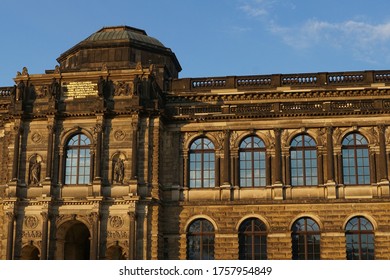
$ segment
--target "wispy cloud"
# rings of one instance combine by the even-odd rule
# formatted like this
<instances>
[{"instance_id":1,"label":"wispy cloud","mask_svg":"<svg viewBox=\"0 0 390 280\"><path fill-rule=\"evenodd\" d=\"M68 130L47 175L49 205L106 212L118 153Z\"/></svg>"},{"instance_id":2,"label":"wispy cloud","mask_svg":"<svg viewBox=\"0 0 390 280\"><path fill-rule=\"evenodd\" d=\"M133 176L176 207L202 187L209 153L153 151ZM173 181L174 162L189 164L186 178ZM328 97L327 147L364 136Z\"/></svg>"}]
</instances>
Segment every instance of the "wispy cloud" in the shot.
<instances>
[{"instance_id":1,"label":"wispy cloud","mask_svg":"<svg viewBox=\"0 0 390 280\"><path fill-rule=\"evenodd\" d=\"M377 59L390 59L390 49L388 46L390 42L390 22L375 25L359 21L348 20L344 22L336 23L311 19L298 26L286 27L274 24L269 26L269 30L275 35L281 38L284 43L295 49L304 49L316 47L320 45L332 48L343 48L350 51L356 59L374 64L377 62Z\"/></svg>"},{"instance_id":2,"label":"wispy cloud","mask_svg":"<svg viewBox=\"0 0 390 280\"><path fill-rule=\"evenodd\" d=\"M260 20L267 31L276 36L285 44L297 50L303 49L314 48L320 45L335 49L343 48L349 51L356 59L374 64L380 60L387 59L390 64L390 21L384 22L377 24L368 23L362 19L358 20L348 19L341 22L333 22L329 20L307 19L295 24L285 25L276 19L273 14L283 3L279 0L246 0L241 3L240 10L244 12L248 16ZM286 2L284 2L284 7L286 7ZM295 9L291 5L290 9Z\"/></svg>"}]
</instances>

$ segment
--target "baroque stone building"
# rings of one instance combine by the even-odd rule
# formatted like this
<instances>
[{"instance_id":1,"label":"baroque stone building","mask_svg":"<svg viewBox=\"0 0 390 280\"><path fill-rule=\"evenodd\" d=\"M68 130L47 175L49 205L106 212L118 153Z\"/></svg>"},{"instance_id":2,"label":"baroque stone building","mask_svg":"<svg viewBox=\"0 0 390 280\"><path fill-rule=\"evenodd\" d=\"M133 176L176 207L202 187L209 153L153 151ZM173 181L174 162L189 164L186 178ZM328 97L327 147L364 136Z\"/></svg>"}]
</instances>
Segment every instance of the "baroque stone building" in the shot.
<instances>
[{"instance_id":1,"label":"baroque stone building","mask_svg":"<svg viewBox=\"0 0 390 280\"><path fill-rule=\"evenodd\" d=\"M390 259L390 187L389 183L390 129L390 71L375 71L191 78L178 78L181 67L174 53L142 30L126 26L104 27L62 54L57 60L59 65L43 74L30 74L26 67L14 77L15 87L0 87L0 259Z\"/></svg>"}]
</instances>

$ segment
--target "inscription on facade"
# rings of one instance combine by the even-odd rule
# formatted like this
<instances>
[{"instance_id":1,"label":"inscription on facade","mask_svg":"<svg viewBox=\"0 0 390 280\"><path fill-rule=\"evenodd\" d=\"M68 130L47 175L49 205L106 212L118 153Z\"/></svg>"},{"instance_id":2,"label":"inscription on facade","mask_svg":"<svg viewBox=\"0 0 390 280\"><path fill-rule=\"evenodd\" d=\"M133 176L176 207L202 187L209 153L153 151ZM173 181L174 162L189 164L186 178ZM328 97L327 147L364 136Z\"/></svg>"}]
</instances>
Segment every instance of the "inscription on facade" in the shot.
<instances>
[{"instance_id":1,"label":"inscription on facade","mask_svg":"<svg viewBox=\"0 0 390 280\"><path fill-rule=\"evenodd\" d=\"M41 238L42 236L42 232L40 231L33 230L29 231L23 231L22 234L22 238Z\"/></svg>"},{"instance_id":2,"label":"inscription on facade","mask_svg":"<svg viewBox=\"0 0 390 280\"><path fill-rule=\"evenodd\" d=\"M107 236L108 238L119 239L124 238L128 238L128 232L126 231L109 231L107 232Z\"/></svg>"},{"instance_id":3,"label":"inscription on facade","mask_svg":"<svg viewBox=\"0 0 390 280\"><path fill-rule=\"evenodd\" d=\"M62 85L63 93L65 97L71 97L82 98L88 96L97 96L98 94L98 87L97 83L94 83L90 81L80 81L76 82L63 82Z\"/></svg>"}]
</instances>

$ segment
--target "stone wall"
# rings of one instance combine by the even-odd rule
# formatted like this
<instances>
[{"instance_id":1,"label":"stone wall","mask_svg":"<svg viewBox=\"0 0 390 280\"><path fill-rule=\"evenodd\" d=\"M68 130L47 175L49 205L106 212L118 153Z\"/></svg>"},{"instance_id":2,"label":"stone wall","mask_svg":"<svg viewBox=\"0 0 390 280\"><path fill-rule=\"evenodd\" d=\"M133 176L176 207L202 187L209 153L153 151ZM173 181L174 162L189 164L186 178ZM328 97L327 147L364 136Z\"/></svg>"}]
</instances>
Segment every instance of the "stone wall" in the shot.
<instances>
[{"instance_id":1,"label":"stone wall","mask_svg":"<svg viewBox=\"0 0 390 280\"><path fill-rule=\"evenodd\" d=\"M164 234L169 238L168 249L170 259L186 259L186 228L193 219L200 218L206 218L215 225L215 259L238 259L238 228L241 222L248 218L255 217L261 219L267 226L268 233L267 240L268 259L291 259L291 226L298 218L309 217L318 223L321 233L321 259L346 259L345 231L345 225L349 219L355 216L364 216L373 224L375 236L375 259L390 259L390 232L388 220L390 219L390 203L375 201L342 201L334 202L300 203L285 202L275 203L263 203L238 204L233 202L225 203L185 203L165 208L165 221Z\"/></svg>"}]
</instances>

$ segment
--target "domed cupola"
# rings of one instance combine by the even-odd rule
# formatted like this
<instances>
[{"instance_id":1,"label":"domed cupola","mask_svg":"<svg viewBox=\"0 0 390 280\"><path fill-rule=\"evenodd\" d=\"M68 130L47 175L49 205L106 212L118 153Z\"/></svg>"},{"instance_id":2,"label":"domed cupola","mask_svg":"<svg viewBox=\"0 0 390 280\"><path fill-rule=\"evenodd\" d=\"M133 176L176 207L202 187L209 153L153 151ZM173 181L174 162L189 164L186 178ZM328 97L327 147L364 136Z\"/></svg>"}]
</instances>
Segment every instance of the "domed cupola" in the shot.
<instances>
[{"instance_id":1,"label":"domed cupola","mask_svg":"<svg viewBox=\"0 0 390 280\"><path fill-rule=\"evenodd\" d=\"M144 66L147 66L151 64L163 66L167 68L173 77L177 77L179 72L181 71L181 67L175 55L170 48L165 47L160 41L150 36L143 30L127 26L116 26L112 27L105 27L94 33L87 38L65 52L56 60L59 61L61 72L89 71L100 70L104 64L109 70L135 68L138 62Z\"/></svg>"}]
</instances>

